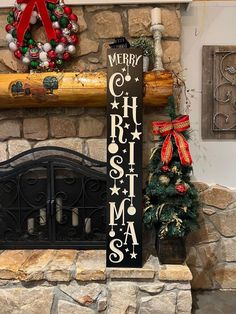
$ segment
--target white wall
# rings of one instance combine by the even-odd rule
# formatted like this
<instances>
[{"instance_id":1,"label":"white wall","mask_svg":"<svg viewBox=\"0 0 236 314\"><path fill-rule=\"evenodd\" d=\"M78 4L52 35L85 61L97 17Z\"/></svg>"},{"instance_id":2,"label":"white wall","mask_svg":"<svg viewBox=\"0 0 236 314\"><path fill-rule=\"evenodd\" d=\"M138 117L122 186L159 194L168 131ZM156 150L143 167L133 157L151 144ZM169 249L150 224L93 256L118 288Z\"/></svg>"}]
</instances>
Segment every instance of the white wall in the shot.
<instances>
[{"instance_id":1,"label":"white wall","mask_svg":"<svg viewBox=\"0 0 236 314\"><path fill-rule=\"evenodd\" d=\"M202 181L208 183L215 183L234 188L236 188L236 141L203 141L201 138L201 79L202 69L201 65L202 61L201 53L203 45L236 45L236 1L214 1L210 2L202 1L198 1L193 3L187 12L183 12L182 19L183 26L182 45L182 60L183 68L186 68L184 75L186 79L186 85L188 89L195 89L188 94L191 103L190 114L191 122L191 126L193 130L191 146L191 151L194 162L194 176L197 181Z\"/></svg>"}]
</instances>

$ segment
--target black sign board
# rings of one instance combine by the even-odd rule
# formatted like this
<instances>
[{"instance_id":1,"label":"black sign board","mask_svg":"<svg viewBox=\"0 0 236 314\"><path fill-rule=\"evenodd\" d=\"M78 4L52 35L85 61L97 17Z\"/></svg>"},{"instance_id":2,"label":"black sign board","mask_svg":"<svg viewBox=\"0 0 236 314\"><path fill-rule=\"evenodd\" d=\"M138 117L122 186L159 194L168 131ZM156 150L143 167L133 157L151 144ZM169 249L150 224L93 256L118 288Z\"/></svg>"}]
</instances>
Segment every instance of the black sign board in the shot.
<instances>
[{"instance_id":1,"label":"black sign board","mask_svg":"<svg viewBox=\"0 0 236 314\"><path fill-rule=\"evenodd\" d=\"M107 139L108 193L107 200L108 198L107 264L108 267L142 267L142 125L143 109L142 105L143 97L143 64L142 51L138 49L128 48L108 49L108 80L107 93L108 108L107 116L108 121Z\"/></svg>"}]
</instances>

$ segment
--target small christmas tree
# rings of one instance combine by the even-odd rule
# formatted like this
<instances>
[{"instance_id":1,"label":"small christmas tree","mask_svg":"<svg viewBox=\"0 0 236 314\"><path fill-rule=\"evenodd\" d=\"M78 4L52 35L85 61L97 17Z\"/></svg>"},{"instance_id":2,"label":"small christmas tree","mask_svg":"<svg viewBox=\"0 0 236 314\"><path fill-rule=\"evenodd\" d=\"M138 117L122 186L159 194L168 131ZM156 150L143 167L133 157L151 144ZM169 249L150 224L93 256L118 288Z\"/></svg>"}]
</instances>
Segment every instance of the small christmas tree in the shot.
<instances>
[{"instance_id":1,"label":"small christmas tree","mask_svg":"<svg viewBox=\"0 0 236 314\"><path fill-rule=\"evenodd\" d=\"M189 233L198 227L197 219L198 213L199 203L197 190L190 181L192 170L192 161L187 141L189 137L189 119L187 115L177 117L173 97L169 98L168 110L170 115L171 121L159 122L153 122L153 128L154 134L160 134L158 147L154 148L150 160L150 171L149 180L146 189L146 206L143 219L144 224L148 229L155 227L157 231L157 235L160 239L169 238L177 238L184 237Z\"/></svg>"}]
</instances>

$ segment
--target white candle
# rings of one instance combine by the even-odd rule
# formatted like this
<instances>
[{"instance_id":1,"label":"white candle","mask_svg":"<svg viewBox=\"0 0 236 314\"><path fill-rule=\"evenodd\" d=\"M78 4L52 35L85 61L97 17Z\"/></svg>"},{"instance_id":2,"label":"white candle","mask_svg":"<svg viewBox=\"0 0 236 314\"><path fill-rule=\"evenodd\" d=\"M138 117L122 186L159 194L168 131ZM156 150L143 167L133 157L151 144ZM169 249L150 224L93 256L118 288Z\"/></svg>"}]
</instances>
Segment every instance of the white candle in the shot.
<instances>
[{"instance_id":1,"label":"white candle","mask_svg":"<svg viewBox=\"0 0 236 314\"><path fill-rule=\"evenodd\" d=\"M59 197L57 197L56 200L56 219L58 223L61 223L62 219L62 199Z\"/></svg>"},{"instance_id":2,"label":"white candle","mask_svg":"<svg viewBox=\"0 0 236 314\"><path fill-rule=\"evenodd\" d=\"M91 218L85 218L85 231L88 235L91 231Z\"/></svg>"},{"instance_id":3,"label":"white candle","mask_svg":"<svg viewBox=\"0 0 236 314\"><path fill-rule=\"evenodd\" d=\"M27 226L28 232L29 234L33 234L34 232L34 218L29 218L27 221Z\"/></svg>"},{"instance_id":4,"label":"white candle","mask_svg":"<svg viewBox=\"0 0 236 314\"><path fill-rule=\"evenodd\" d=\"M78 226L79 221L78 216L78 208L73 208L72 211L72 226L74 227Z\"/></svg>"},{"instance_id":5,"label":"white candle","mask_svg":"<svg viewBox=\"0 0 236 314\"><path fill-rule=\"evenodd\" d=\"M153 8L151 11L151 17L152 25L157 24L161 24L161 9L159 8Z\"/></svg>"},{"instance_id":6,"label":"white candle","mask_svg":"<svg viewBox=\"0 0 236 314\"><path fill-rule=\"evenodd\" d=\"M47 209L43 208L41 209L40 210L40 225L42 226L46 225L46 210Z\"/></svg>"}]
</instances>

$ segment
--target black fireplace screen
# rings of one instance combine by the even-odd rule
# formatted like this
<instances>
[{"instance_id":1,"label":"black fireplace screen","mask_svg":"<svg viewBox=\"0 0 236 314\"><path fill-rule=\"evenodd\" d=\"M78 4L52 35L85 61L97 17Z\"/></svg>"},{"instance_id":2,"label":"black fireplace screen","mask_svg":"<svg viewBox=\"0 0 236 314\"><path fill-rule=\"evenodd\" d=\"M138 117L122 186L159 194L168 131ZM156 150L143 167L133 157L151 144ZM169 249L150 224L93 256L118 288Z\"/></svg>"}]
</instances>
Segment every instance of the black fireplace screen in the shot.
<instances>
[{"instance_id":1,"label":"black fireplace screen","mask_svg":"<svg viewBox=\"0 0 236 314\"><path fill-rule=\"evenodd\" d=\"M79 248L83 249L92 248L105 248L106 210L106 164L89 158L81 154L65 148L51 147L32 149L4 162L0 163L0 249L10 248Z\"/></svg>"}]
</instances>

